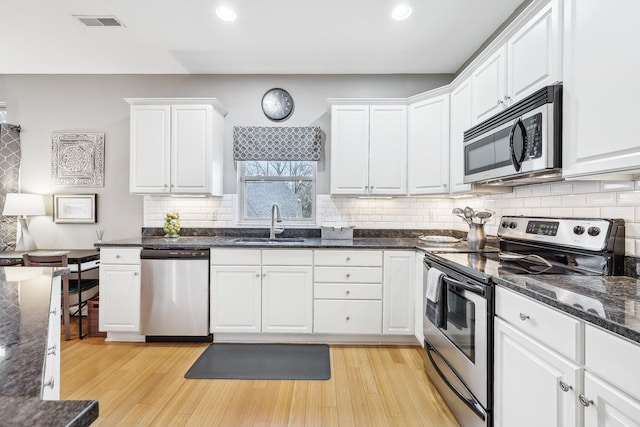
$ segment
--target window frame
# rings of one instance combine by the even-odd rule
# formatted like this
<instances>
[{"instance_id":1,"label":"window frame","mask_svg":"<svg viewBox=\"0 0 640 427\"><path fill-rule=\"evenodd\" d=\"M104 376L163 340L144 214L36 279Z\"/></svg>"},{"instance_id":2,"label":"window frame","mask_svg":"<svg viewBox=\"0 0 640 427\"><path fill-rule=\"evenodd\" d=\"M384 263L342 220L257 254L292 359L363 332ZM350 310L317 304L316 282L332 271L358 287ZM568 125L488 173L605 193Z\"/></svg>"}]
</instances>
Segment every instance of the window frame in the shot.
<instances>
[{"instance_id":1,"label":"window frame","mask_svg":"<svg viewBox=\"0 0 640 427\"><path fill-rule=\"evenodd\" d=\"M310 176L245 176L246 164L253 161L237 161L238 208L237 223L240 225L255 225L259 226L270 225L271 217L261 218L247 218L245 214L245 199L246 195L245 186L246 182L262 182L267 181L274 182L307 181L311 183L312 189L311 196L312 200L311 209L311 214L308 219L302 218L282 218L283 222L285 226L314 226L318 223L316 218L317 210L317 161L311 161L312 172ZM293 162L288 160L281 161L270 161L273 162Z\"/></svg>"}]
</instances>

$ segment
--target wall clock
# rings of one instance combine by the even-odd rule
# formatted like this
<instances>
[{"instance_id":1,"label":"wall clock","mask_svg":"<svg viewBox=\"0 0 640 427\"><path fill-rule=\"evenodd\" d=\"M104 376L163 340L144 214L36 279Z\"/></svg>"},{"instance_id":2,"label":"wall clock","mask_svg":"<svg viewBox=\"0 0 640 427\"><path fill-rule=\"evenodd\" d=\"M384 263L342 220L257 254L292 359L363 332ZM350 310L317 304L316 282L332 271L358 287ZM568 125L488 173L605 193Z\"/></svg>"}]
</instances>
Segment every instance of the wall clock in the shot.
<instances>
[{"instance_id":1,"label":"wall clock","mask_svg":"<svg viewBox=\"0 0 640 427\"><path fill-rule=\"evenodd\" d=\"M294 102L292 97L286 90L279 88L274 88L269 90L263 95L262 102L262 109L267 118L273 121L282 121L290 117L293 112L294 106Z\"/></svg>"}]
</instances>

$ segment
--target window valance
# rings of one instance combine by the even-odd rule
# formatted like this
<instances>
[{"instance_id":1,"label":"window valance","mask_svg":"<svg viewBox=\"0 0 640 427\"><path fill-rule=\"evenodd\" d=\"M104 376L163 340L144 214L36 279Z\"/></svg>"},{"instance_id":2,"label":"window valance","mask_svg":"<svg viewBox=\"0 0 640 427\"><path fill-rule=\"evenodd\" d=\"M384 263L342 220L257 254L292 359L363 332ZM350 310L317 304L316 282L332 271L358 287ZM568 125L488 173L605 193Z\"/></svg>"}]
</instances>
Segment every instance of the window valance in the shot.
<instances>
[{"instance_id":1,"label":"window valance","mask_svg":"<svg viewBox=\"0 0 640 427\"><path fill-rule=\"evenodd\" d=\"M322 153L320 127L267 127L245 126L233 126L233 154L236 161L260 160L283 161L294 161L298 160L319 161Z\"/></svg>"}]
</instances>

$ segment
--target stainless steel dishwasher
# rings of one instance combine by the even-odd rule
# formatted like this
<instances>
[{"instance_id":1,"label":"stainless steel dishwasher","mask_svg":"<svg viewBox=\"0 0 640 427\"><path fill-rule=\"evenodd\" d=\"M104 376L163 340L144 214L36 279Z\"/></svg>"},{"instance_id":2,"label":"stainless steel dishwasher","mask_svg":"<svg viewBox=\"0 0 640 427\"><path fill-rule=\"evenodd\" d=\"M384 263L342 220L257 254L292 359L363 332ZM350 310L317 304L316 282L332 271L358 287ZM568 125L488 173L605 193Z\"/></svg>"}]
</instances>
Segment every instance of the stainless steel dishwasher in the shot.
<instances>
[{"instance_id":1,"label":"stainless steel dishwasher","mask_svg":"<svg viewBox=\"0 0 640 427\"><path fill-rule=\"evenodd\" d=\"M141 327L147 341L211 341L212 336L209 331L209 250L142 249L141 254Z\"/></svg>"}]
</instances>

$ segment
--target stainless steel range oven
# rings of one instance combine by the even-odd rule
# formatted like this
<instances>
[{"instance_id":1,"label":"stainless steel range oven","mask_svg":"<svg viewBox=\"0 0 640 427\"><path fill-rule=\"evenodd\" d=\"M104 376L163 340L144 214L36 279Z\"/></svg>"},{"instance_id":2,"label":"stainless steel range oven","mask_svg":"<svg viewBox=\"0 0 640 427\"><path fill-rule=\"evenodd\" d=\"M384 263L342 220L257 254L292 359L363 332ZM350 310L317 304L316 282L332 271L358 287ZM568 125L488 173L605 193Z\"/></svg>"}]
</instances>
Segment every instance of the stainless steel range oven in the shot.
<instances>
[{"instance_id":1,"label":"stainless steel range oven","mask_svg":"<svg viewBox=\"0 0 640 427\"><path fill-rule=\"evenodd\" d=\"M623 219L552 218L506 216L501 219L498 231L500 249L479 251L447 250L428 252L424 259L425 277L423 293L423 327L426 354L425 370L462 426L491 426L493 402L493 279L515 275L537 274L586 275L623 275L625 228Z\"/></svg>"}]
</instances>

